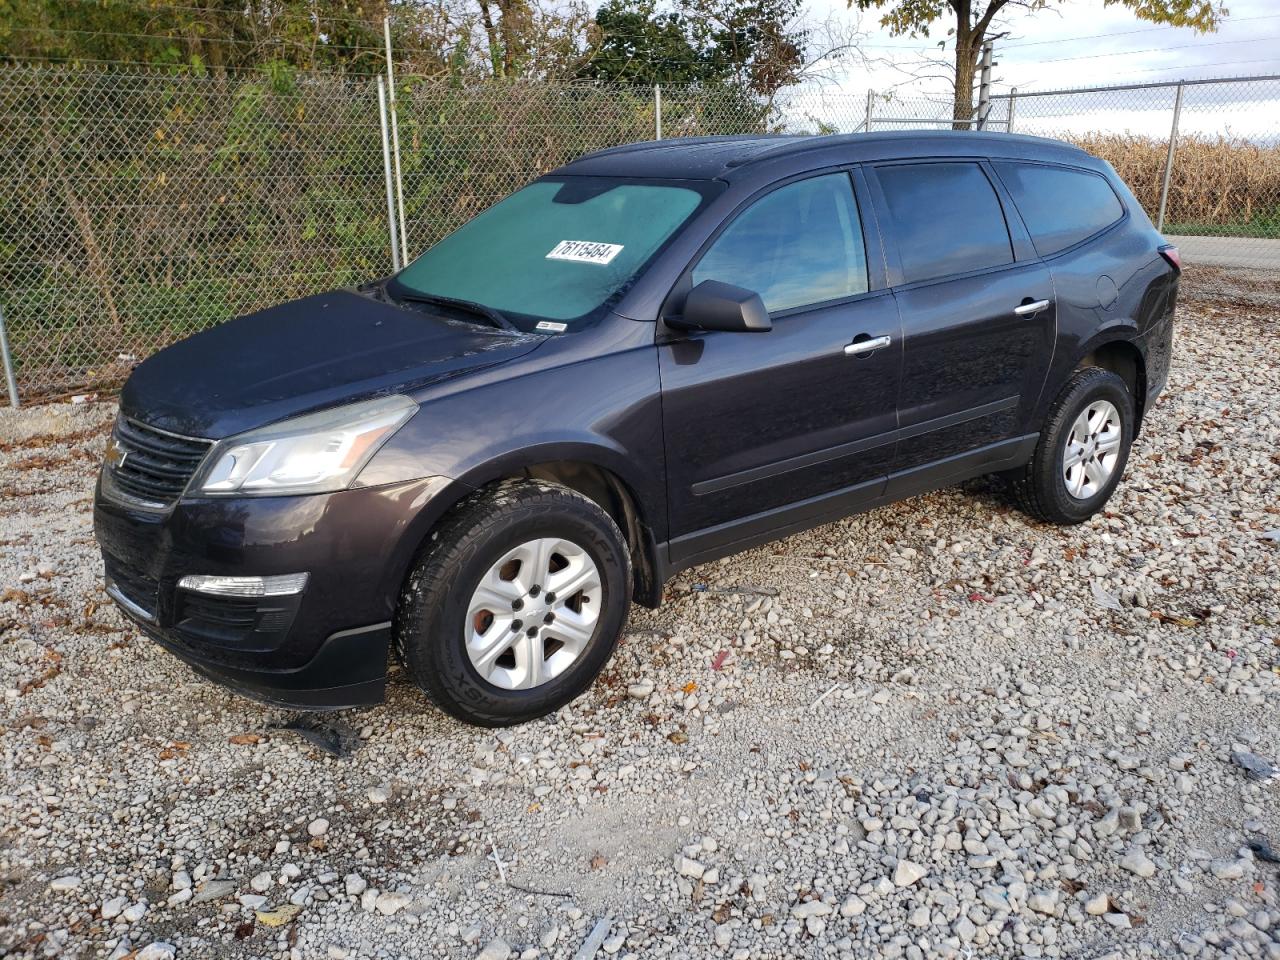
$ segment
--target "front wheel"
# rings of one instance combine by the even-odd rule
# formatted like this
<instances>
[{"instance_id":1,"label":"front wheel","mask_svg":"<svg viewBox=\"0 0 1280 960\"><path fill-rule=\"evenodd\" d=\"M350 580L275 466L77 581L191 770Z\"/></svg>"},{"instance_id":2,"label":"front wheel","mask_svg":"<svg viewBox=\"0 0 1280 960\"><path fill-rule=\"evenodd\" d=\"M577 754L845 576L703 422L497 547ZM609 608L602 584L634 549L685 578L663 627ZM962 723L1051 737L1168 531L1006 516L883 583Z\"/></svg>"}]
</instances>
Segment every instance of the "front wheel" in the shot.
<instances>
[{"instance_id":1,"label":"front wheel","mask_svg":"<svg viewBox=\"0 0 1280 960\"><path fill-rule=\"evenodd\" d=\"M398 610L396 641L403 662L430 699L454 717L481 726L507 726L548 714L583 693L606 663L624 627L629 609L630 557L625 540L612 519L595 502L564 486L538 481L500 483L462 503L443 524L407 579Z\"/></svg>"},{"instance_id":2,"label":"front wheel","mask_svg":"<svg viewBox=\"0 0 1280 960\"><path fill-rule=\"evenodd\" d=\"M1023 510L1040 520L1063 525L1083 522L1102 509L1117 485L1126 465L1135 425L1134 401L1124 380L1113 372L1093 367L1076 370L1052 405L1030 463L1010 475L1011 489Z\"/></svg>"}]
</instances>

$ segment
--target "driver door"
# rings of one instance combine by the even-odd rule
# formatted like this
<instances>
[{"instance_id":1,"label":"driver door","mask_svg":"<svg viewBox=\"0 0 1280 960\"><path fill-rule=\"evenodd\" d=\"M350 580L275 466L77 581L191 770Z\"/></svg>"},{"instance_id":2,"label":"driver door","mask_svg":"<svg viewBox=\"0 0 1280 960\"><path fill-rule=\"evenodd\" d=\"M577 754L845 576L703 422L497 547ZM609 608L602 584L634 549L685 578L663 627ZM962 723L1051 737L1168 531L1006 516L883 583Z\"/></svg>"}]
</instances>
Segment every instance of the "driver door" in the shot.
<instances>
[{"instance_id":1,"label":"driver door","mask_svg":"<svg viewBox=\"0 0 1280 960\"><path fill-rule=\"evenodd\" d=\"M741 541L768 539L770 534L845 513L883 492L895 451L896 408L902 357L901 329L896 304L879 275L873 285L868 268L868 245L878 254L878 232L865 229L854 187L850 172L836 171L787 182L755 197L724 226L692 268L691 283L715 279L759 292L774 324L769 332L688 331L669 334L659 344L672 562L687 563Z\"/></svg>"}]
</instances>

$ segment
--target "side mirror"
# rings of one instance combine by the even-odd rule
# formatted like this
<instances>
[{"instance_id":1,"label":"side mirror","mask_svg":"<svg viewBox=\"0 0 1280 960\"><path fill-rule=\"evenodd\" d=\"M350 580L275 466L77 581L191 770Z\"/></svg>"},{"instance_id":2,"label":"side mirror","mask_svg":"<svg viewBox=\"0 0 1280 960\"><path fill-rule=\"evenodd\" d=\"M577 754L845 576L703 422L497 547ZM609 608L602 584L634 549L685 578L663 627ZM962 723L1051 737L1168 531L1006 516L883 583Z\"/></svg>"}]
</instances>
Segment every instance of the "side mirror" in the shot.
<instances>
[{"instance_id":1,"label":"side mirror","mask_svg":"<svg viewBox=\"0 0 1280 960\"><path fill-rule=\"evenodd\" d=\"M772 329L771 319L760 296L752 291L715 280L705 280L695 286L686 297L681 316L667 319L668 325L680 329L695 329L732 332L766 332Z\"/></svg>"}]
</instances>

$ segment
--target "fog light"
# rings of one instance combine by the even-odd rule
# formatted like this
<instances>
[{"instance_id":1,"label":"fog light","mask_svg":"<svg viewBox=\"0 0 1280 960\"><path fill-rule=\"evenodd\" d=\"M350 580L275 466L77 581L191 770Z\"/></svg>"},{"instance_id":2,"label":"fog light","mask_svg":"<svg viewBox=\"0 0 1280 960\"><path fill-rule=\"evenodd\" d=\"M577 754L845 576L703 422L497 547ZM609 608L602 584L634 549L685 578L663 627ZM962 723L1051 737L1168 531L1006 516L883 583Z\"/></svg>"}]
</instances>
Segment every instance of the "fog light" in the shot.
<instances>
[{"instance_id":1,"label":"fog light","mask_svg":"<svg viewBox=\"0 0 1280 960\"><path fill-rule=\"evenodd\" d=\"M255 576L232 576L192 575L184 576L178 583L178 588L200 593L223 596L254 597L284 596L298 594L305 588L309 577L308 573L291 574L261 577Z\"/></svg>"}]
</instances>

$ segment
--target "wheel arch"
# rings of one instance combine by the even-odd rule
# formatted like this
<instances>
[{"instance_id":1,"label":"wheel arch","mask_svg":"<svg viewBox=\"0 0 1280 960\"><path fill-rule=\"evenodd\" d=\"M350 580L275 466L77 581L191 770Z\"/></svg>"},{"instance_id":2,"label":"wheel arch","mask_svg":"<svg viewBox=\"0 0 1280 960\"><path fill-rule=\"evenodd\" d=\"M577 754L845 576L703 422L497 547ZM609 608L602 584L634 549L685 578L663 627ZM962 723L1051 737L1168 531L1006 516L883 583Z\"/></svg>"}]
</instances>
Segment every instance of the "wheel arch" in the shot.
<instances>
[{"instance_id":1,"label":"wheel arch","mask_svg":"<svg viewBox=\"0 0 1280 960\"><path fill-rule=\"evenodd\" d=\"M1110 336L1104 335L1088 344L1072 369L1076 370L1091 367L1098 367L1114 373L1125 381L1134 400L1135 414L1135 438L1140 431L1145 412L1147 388L1146 359L1136 339L1125 336L1118 331Z\"/></svg>"},{"instance_id":2,"label":"wheel arch","mask_svg":"<svg viewBox=\"0 0 1280 960\"><path fill-rule=\"evenodd\" d=\"M631 555L633 574L632 599L644 606L655 608L659 605L665 580L659 560L655 537L638 498L632 487L615 472L594 462L578 459L556 459L527 464L517 476L557 483L576 491L596 503L613 519L626 538ZM490 482L499 482L513 477L507 475Z\"/></svg>"},{"instance_id":3,"label":"wheel arch","mask_svg":"<svg viewBox=\"0 0 1280 960\"><path fill-rule=\"evenodd\" d=\"M583 449L576 445L569 448L558 446L551 448L531 448L521 457L504 457L473 467L451 485L445 503L428 526L413 533L419 544L414 553L420 551L448 516L473 495L497 484L514 480L541 480L559 484L580 493L601 507L616 523L626 539L633 567L632 600L653 609L660 605L667 567L659 552L653 525L654 511L663 509L661 503L652 503L643 496L643 479L624 475L607 450Z\"/></svg>"}]
</instances>

